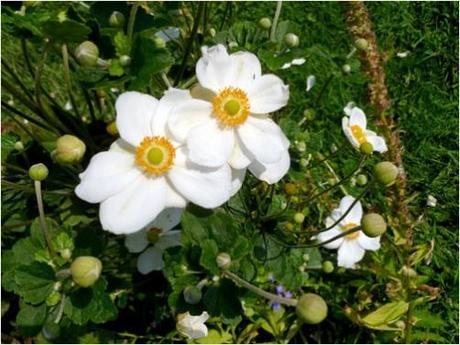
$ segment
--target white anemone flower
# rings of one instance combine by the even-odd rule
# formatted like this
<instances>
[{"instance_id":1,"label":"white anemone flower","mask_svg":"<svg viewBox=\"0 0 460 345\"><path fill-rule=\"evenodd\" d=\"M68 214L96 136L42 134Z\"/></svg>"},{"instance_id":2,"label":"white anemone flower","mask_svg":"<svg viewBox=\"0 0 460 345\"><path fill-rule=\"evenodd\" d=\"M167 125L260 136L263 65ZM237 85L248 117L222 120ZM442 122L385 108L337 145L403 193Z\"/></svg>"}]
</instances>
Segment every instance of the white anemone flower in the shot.
<instances>
[{"instance_id":1,"label":"white anemone flower","mask_svg":"<svg viewBox=\"0 0 460 345\"><path fill-rule=\"evenodd\" d=\"M86 170L80 174L81 181L74 191L82 199L92 203L100 203L100 219L103 229L119 234L126 234L138 231L154 220L165 208L183 208L188 201L205 208L216 208L228 200L231 186L231 169L226 165L216 168L203 167L189 160L188 149L184 143L179 143L172 138L166 129L166 121L173 105L182 100L192 98L187 91L170 89L160 101L149 95L136 92L126 92L120 95L116 102L116 124L121 137L111 145L109 150L96 154L91 160Z\"/></svg>"},{"instance_id":2,"label":"white anemone flower","mask_svg":"<svg viewBox=\"0 0 460 345\"><path fill-rule=\"evenodd\" d=\"M384 138L378 136L375 132L366 129L367 123L366 115L364 113L360 108L355 106L351 101L344 109L346 116L342 118L342 127L344 133L352 145L354 147L359 150L361 145L367 143L371 144L374 151L382 153L388 151Z\"/></svg>"},{"instance_id":3,"label":"white anemone flower","mask_svg":"<svg viewBox=\"0 0 460 345\"><path fill-rule=\"evenodd\" d=\"M204 323L208 320L209 316L205 310L201 315L193 316L188 312L178 315L178 321L176 325L176 330L182 335L190 339L197 339L205 337L208 335L208 331L207 327Z\"/></svg>"},{"instance_id":4,"label":"white anemone flower","mask_svg":"<svg viewBox=\"0 0 460 345\"><path fill-rule=\"evenodd\" d=\"M138 271L143 274L147 274L155 270L161 270L164 268L163 253L168 248L181 245L179 230L170 230L175 226L179 224L183 210L178 208L170 208L163 211L159 214L155 220L143 229L135 233L127 235L125 239L125 245L130 253L141 253L138 258L137 263Z\"/></svg>"},{"instance_id":5,"label":"white anemone flower","mask_svg":"<svg viewBox=\"0 0 460 345\"><path fill-rule=\"evenodd\" d=\"M380 249L380 236L373 238L367 236L361 231L357 231L326 244L323 246L328 249L338 249L338 266L347 268L351 268L364 257L365 250L369 250L374 251ZM347 231L360 225L363 214L361 203L358 201L344 218L336 226L329 230L321 233L316 237L320 242L324 242ZM352 196L345 196L341 201L339 207L333 210L330 216L326 218L325 225L329 227L345 214L355 200Z\"/></svg>"},{"instance_id":6,"label":"white anemone flower","mask_svg":"<svg viewBox=\"0 0 460 345\"><path fill-rule=\"evenodd\" d=\"M289 170L290 160L288 150L289 142L278 125L269 117L269 113L276 111L286 105L289 97L289 89L277 76L270 74L262 75L261 65L256 55L246 52L239 52L229 55L225 47L220 45L202 48L203 55L196 64L196 73L200 86L206 90L207 96L202 95L192 100L183 101L175 107L172 115L168 121L168 127L176 140L187 143L192 161L211 167L217 167L228 163L235 170L233 178L236 186L248 168L258 178L269 183L277 183Z\"/></svg>"}]
</instances>

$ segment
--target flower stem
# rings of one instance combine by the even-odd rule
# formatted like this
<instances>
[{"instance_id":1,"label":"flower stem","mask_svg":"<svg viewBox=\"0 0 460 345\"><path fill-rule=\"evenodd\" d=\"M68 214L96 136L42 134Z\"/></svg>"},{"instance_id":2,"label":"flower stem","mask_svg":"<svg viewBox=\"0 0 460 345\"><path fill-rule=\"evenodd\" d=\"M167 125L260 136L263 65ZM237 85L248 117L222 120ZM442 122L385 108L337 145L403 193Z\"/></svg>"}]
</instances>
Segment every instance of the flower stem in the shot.
<instances>
[{"instance_id":1,"label":"flower stem","mask_svg":"<svg viewBox=\"0 0 460 345\"><path fill-rule=\"evenodd\" d=\"M236 283L240 285L258 295L272 301L291 306L296 306L298 302L296 299L289 298L285 298L268 292L260 288L255 286L233 273L225 270L222 274Z\"/></svg>"},{"instance_id":2,"label":"flower stem","mask_svg":"<svg viewBox=\"0 0 460 345\"><path fill-rule=\"evenodd\" d=\"M134 28L135 18L137 13L138 7L139 6L138 3L136 3L132 5L129 18L128 20L127 35L129 41L130 41L131 43L133 34Z\"/></svg>"},{"instance_id":3,"label":"flower stem","mask_svg":"<svg viewBox=\"0 0 460 345\"><path fill-rule=\"evenodd\" d=\"M34 181L35 192L36 196L39 213L40 227L41 230L46 242L50 252L51 256L54 256L54 249L53 249L46 222L43 204L41 189L41 181Z\"/></svg>"},{"instance_id":4,"label":"flower stem","mask_svg":"<svg viewBox=\"0 0 460 345\"><path fill-rule=\"evenodd\" d=\"M64 294L63 293L62 298L59 307L58 312L56 318L54 322L58 325L61 320L63 315L65 303L66 295Z\"/></svg>"},{"instance_id":5,"label":"flower stem","mask_svg":"<svg viewBox=\"0 0 460 345\"><path fill-rule=\"evenodd\" d=\"M163 81L167 87L168 89L172 87L172 85L167 76L163 71L161 74L161 77Z\"/></svg>"},{"instance_id":6,"label":"flower stem","mask_svg":"<svg viewBox=\"0 0 460 345\"><path fill-rule=\"evenodd\" d=\"M282 0L278 0L280 1L277 1L277 4L273 21L270 34L270 39L271 41L275 41L275 37L277 25L279 18L281 10L282 4Z\"/></svg>"}]
</instances>

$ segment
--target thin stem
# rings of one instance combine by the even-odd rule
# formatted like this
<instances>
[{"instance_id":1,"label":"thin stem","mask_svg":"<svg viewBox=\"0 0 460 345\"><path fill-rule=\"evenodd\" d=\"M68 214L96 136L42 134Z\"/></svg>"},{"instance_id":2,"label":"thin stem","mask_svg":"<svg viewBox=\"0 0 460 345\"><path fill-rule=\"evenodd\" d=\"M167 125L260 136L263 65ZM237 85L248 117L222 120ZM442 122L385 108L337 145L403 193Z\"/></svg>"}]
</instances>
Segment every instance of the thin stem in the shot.
<instances>
[{"instance_id":1,"label":"thin stem","mask_svg":"<svg viewBox=\"0 0 460 345\"><path fill-rule=\"evenodd\" d=\"M92 121L95 122L96 120L96 118L93 105L89 94L87 90L84 88L82 88L83 94L85 99L88 106L88 108Z\"/></svg>"},{"instance_id":2,"label":"thin stem","mask_svg":"<svg viewBox=\"0 0 460 345\"><path fill-rule=\"evenodd\" d=\"M41 189L41 182L39 181L34 181L35 192L36 196L39 213L40 224L40 228L46 241L47 245L52 256L54 256L54 252L48 230L46 222L43 203Z\"/></svg>"},{"instance_id":3,"label":"thin stem","mask_svg":"<svg viewBox=\"0 0 460 345\"><path fill-rule=\"evenodd\" d=\"M223 27L225 23L225 21L232 5L232 3L231 1L227 1L223 16L219 29L219 31L222 31Z\"/></svg>"},{"instance_id":4,"label":"thin stem","mask_svg":"<svg viewBox=\"0 0 460 345\"><path fill-rule=\"evenodd\" d=\"M324 163L333 176L337 183L333 186L339 186L339 187L345 195L348 195L348 191L346 189L343 185L339 183L341 180L338 176L335 171L329 163L328 160L325 160Z\"/></svg>"},{"instance_id":5,"label":"thin stem","mask_svg":"<svg viewBox=\"0 0 460 345\"><path fill-rule=\"evenodd\" d=\"M328 86L332 80L334 76L335 75L331 74L321 89L319 93L315 103L315 107L318 107L320 101Z\"/></svg>"},{"instance_id":6,"label":"thin stem","mask_svg":"<svg viewBox=\"0 0 460 345\"><path fill-rule=\"evenodd\" d=\"M29 56L27 48L27 43L25 39L23 37L21 40L21 47L26 65L30 74L33 80L34 78L35 80L35 74L32 67Z\"/></svg>"},{"instance_id":7,"label":"thin stem","mask_svg":"<svg viewBox=\"0 0 460 345\"><path fill-rule=\"evenodd\" d=\"M54 322L58 325L61 320L63 315L65 303L66 295L64 294L63 293L62 298L59 307L59 309L56 318Z\"/></svg>"},{"instance_id":8,"label":"thin stem","mask_svg":"<svg viewBox=\"0 0 460 345\"><path fill-rule=\"evenodd\" d=\"M41 79L41 76L45 65L48 53L48 52L52 45L52 41L48 40L46 43L44 48L38 65L36 70L34 84L35 94L35 98L38 105L40 109L43 109L42 105L41 96L41 91L42 91L40 83Z\"/></svg>"},{"instance_id":9,"label":"thin stem","mask_svg":"<svg viewBox=\"0 0 460 345\"><path fill-rule=\"evenodd\" d=\"M183 89L187 89L188 88L197 81L197 79L195 75L181 85L180 87Z\"/></svg>"},{"instance_id":10,"label":"thin stem","mask_svg":"<svg viewBox=\"0 0 460 345\"><path fill-rule=\"evenodd\" d=\"M78 109L77 104L73 96L70 75L69 60L69 56L67 46L68 45L64 44L62 46L62 54L64 70L64 78L71 103L77 117L80 117Z\"/></svg>"},{"instance_id":11,"label":"thin stem","mask_svg":"<svg viewBox=\"0 0 460 345\"><path fill-rule=\"evenodd\" d=\"M357 51L356 47L352 47L351 51L350 52L346 57L346 59L350 59L356 52Z\"/></svg>"},{"instance_id":12,"label":"thin stem","mask_svg":"<svg viewBox=\"0 0 460 345\"><path fill-rule=\"evenodd\" d=\"M271 301L276 302L290 306L296 306L298 302L296 299L290 298L285 298L268 292L260 288L255 286L233 273L225 270L222 274L226 277L232 280L236 283L242 286L256 294L267 299Z\"/></svg>"},{"instance_id":13,"label":"thin stem","mask_svg":"<svg viewBox=\"0 0 460 345\"><path fill-rule=\"evenodd\" d=\"M54 132L57 133L53 128L49 127L45 124L24 113L20 111L16 108L11 106L5 102L1 100L1 106L5 108L7 110L15 114L44 129L48 131Z\"/></svg>"},{"instance_id":14,"label":"thin stem","mask_svg":"<svg viewBox=\"0 0 460 345\"><path fill-rule=\"evenodd\" d=\"M5 60L1 59L1 63L9 74L12 76L15 81L20 87L24 92L28 98L32 101L33 101L33 97L31 94L22 82L15 72L12 67L8 65Z\"/></svg>"},{"instance_id":15,"label":"thin stem","mask_svg":"<svg viewBox=\"0 0 460 345\"><path fill-rule=\"evenodd\" d=\"M272 25L270 35L270 39L271 41L275 41L275 37L277 25L279 18L282 6L282 0L278 1L277 0L277 4L276 8Z\"/></svg>"},{"instance_id":16,"label":"thin stem","mask_svg":"<svg viewBox=\"0 0 460 345\"><path fill-rule=\"evenodd\" d=\"M167 87L168 89L172 87L172 85L167 76L163 71L161 74L161 77L163 81Z\"/></svg>"},{"instance_id":17,"label":"thin stem","mask_svg":"<svg viewBox=\"0 0 460 345\"><path fill-rule=\"evenodd\" d=\"M134 29L134 25L137 12L139 4L135 3L136 4L132 5L128 22L127 33L128 39L131 43L133 34Z\"/></svg>"}]
</instances>

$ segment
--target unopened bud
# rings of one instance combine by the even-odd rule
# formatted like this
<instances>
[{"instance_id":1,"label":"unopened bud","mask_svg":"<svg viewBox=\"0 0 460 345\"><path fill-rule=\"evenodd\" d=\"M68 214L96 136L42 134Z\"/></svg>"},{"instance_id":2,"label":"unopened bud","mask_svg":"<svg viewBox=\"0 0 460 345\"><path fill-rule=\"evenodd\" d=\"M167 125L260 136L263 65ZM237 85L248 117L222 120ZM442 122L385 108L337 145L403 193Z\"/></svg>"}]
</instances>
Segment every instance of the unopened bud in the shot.
<instances>
[{"instance_id":1,"label":"unopened bud","mask_svg":"<svg viewBox=\"0 0 460 345\"><path fill-rule=\"evenodd\" d=\"M299 141L301 142L297 142L295 145L298 151L302 153L306 151L306 143L303 141Z\"/></svg>"},{"instance_id":2,"label":"unopened bud","mask_svg":"<svg viewBox=\"0 0 460 345\"><path fill-rule=\"evenodd\" d=\"M284 226L285 230L289 232L294 230L294 225L290 222L288 222L284 224Z\"/></svg>"},{"instance_id":3,"label":"unopened bud","mask_svg":"<svg viewBox=\"0 0 460 345\"><path fill-rule=\"evenodd\" d=\"M76 58L81 65L86 66L94 66L97 64L99 57L99 50L98 48L93 42L89 41L85 41L79 45L75 51L75 54Z\"/></svg>"},{"instance_id":4,"label":"unopened bud","mask_svg":"<svg viewBox=\"0 0 460 345\"><path fill-rule=\"evenodd\" d=\"M14 146L15 150L20 151L22 151L24 148L24 146L22 142L20 141L16 141L18 142L15 142Z\"/></svg>"},{"instance_id":5,"label":"unopened bud","mask_svg":"<svg viewBox=\"0 0 460 345\"><path fill-rule=\"evenodd\" d=\"M304 221L305 217L303 213L302 213L299 212L294 215L294 221L299 224L302 224Z\"/></svg>"},{"instance_id":6,"label":"unopened bud","mask_svg":"<svg viewBox=\"0 0 460 345\"><path fill-rule=\"evenodd\" d=\"M49 173L48 168L42 163L32 165L29 169L29 176L32 180L37 181L41 181L47 178L47 177Z\"/></svg>"},{"instance_id":7,"label":"unopened bud","mask_svg":"<svg viewBox=\"0 0 460 345\"><path fill-rule=\"evenodd\" d=\"M299 163L300 165L300 166L304 167L304 168L308 166L309 163L307 159L303 158L301 158Z\"/></svg>"},{"instance_id":8,"label":"unopened bud","mask_svg":"<svg viewBox=\"0 0 460 345\"><path fill-rule=\"evenodd\" d=\"M258 24L261 29L266 30L270 29L270 28L272 24L271 20L267 17L264 17L259 20Z\"/></svg>"},{"instance_id":9,"label":"unopened bud","mask_svg":"<svg viewBox=\"0 0 460 345\"><path fill-rule=\"evenodd\" d=\"M284 38L284 41L287 46L291 48L297 47L299 44L299 37L293 33L287 33Z\"/></svg>"},{"instance_id":10,"label":"unopened bud","mask_svg":"<svg viewBox=\"0 0 460 345\"><path fill-rule=\"evenodd\" d=\"M106 126L106 132L113 136L117 136L118 135L118 131L117 126L115 121L114 121L110 123Z\"/></svg>"},{"instance_id":11,"label":"unopened bud","mask_svg":"<svg viewBox=\"0 0 460 345\"><path fill-rule=\"evenodd\" d=\"M109 22L110 26L115 27L123 27L125 23L125 17L122 12L117 11L113 11L109 18Z\"/></svg>"},{"instance_id":12,"label":"unopened bud","mask_svg":"<svg viewBox=\"0 0 460 345\"><path fill-rule=\"evenodd\" d=\"M66 260L69 260L70 259L72 255L72 251L70 249L66 248L60 251L60 253L61 257Z\"/></svg>"},{"instance_id":13,"label":"unopened bud","mask_svg":"<svg viewBox=\"0 0 460 345\"><path fill-rule=\"evenodd\" d=\"M332 262L330 261L324 261L322 264L322 268L325 273L332 273L334 270L334 266Z\"/></svg>"},{"instance_id":14,"label":"unopened bud","mask_svg":"<svg viewBox=\"0 0 460 345\"><path fill-rule=\"evenodd\" d=\"M356 178L356 182L358 185L363 186L367 184L368 180L367 176L363 174L359 174Z\"/></svg>"},{"instance_id":15,"label":"unopened bud","mask_svg":"<svg viewBox=\"0 0 460 345\"><path fill-rule=\"evenodd\" d=\"M209 30L209 34L211 37L215 37L216 33L216 29L214 28L210 28Z\"/></svg>"},{"instance_id":16,"label":"unopened bud","mask_svg":"<svg viewBox=\"0 0 460 345\"><path fill-rule=\"evenodd\" d=\"M317 324L323 321L327 317L328 309L327 305L323 298L316 294L308 293L301 296L296 307L296 313L299 318L303 321L308 324Z\"/></svg>"},{"instance_id":17,"label":"unopened bud","mask_svg":"<svg viewBox=\"0 0 460 345\"><path fill-rule=\"evenodd\" d=\"M370 213L365 215L362 219L361 223L362 229L365 234L370 237L377 237L381 235L386 232L387 225L383 217L380 215L376 213Z\"/></svg>"},{"instance_id":18,"label":"unopened bud","mask_svg":"<svg viewBox=\"0 0 460 345\"><path fill-rule=\"evenodd\" d=\"M374 149L372 144L368 142L367 142L360 144L360 152L366 155L371 155L373 153Z\"/></svg>"},{"instance_id":19,"label":"unopened bud","mask_svg":"<svg viewBox=\"0 0 460 345\"><path fill-rule=\"evenodd\" d=\"M52 152L52 156L55 161L61 164L71 164L79 162L83 157L86 151L86 147L85 143L75 136L71 135L64 135L57 139L56 145L56 149Z\"/></svg>"},{"instance_id":20,"label":"unopened bud","mask_svg":"<svg viewBox=\"0 0 460 345\"><path fill-rule=\"evenodd\" d=\"M360 50L365 51L367 50L369 45L367 40L363 38L360 38L356 40L355 43L356 48Z\"/></svg>"},{"instance_id":21,"label":"unopened bud","mask_svg":"<svg viewBox=\"0 0 460 345\"><path fill-rule=\"evenodd\" d=\"M165 48L166 46L166 41L160 37L155 37L154 39L154 43L157 48Z\"/></svg>"},{"instance_id":22,"label":"unopened bud","mask_svg":"<svg viewBox=\"0 0 460 345\"><path fill-rule=\"evenodd\" d=\"M230 43L229 41L228 47L231 49L238 47L238 43L235 41L231 41Z\"/></svg>"},{"instance_id":23,"label":"unopened bud","mask_svg":"<svg viewBox=\"0 0 460 345\"><path fill-rule=\"evenodd\" d=\"M230 267L231 263L231 258L229 254L224 252L220 252L222 253L219 253L216 259L217 266L221 269L226 269Z\"/></svg>"},{"instance_id":24,"label":"unopened bud","mask_svg":"<svg viewBox=\"0 0 460 345\"><path fill-rule=\"evenodd\" d=\"M375 165L374 170L374 175L377 181L387 187L393 185L395 182L399 172L398 168L393 164L391 162L385 161L386 162L381 162Z\"/></svg>"},{"instance_id":25,"label":"unopened bud","mask_svg":"<svg viewBox=\"0 0 460 345\"><path fill-rule=\"evenodd\" d=\"M80 256L75 259L72 263L70 268L72 276L73 281L78 285L82 287L89 287L93 285L99 278L102 269L102 265L101 261L97 258L90 256Z\"/></svg>"},{"instance_id":26,"label":"unopened bud","mask_svg":"<svg viewBox=\"0 0 460 345\"><path fill-rule=\"evenodd\" d=\"M315 113L316 113L314 109L310 108L304 110L303 115L305 119L305 120L309 121L313 121L315 117Z\"/></svg>"},{"instance_id":27,"label":"unopened bud","mask_svg":"<svg viewBox=\"0 0 460 345\"><path fill-rule=\"evenodd\" d=\"M351 72L351 66L348 64L344 64L342 67L342 71L345 73L347 73L347 74Z\"/></svg>"},{"instance_id":28,"label":"unopened bud","mask_svg":"<svg viewBox=\"0 0 460 345\"><path fill-rule=\"evenodd\" d=\"M291 196L297 194L297 188L295 184L291 183L286 183L284 186L284 190L287 195Z\"/></svg>"},{"instance_id":29,"label":"unopened bud","mask_svg":"<svg viewBox=\"0 0 460 345\"><path fill-rule=\"evenodd\" d=\"M119 60L120 60L120 62L121 66L125 67L130 65L131 64L131 60L132 60L130 56L126 55L122 55Z\"/></svg>"},{"instance_id":30,"label":"unopened bud","mask_svg":"<svg viewBox=\"0 0 460 345\"><path fill-rule=\"evenodd\" d=\"M201 301L202 295L201 289L195 286L187 286L183 291L183 295L185 300L188 304L193 304L191 305L197 304Z\"/></svg>"}]
</instances>

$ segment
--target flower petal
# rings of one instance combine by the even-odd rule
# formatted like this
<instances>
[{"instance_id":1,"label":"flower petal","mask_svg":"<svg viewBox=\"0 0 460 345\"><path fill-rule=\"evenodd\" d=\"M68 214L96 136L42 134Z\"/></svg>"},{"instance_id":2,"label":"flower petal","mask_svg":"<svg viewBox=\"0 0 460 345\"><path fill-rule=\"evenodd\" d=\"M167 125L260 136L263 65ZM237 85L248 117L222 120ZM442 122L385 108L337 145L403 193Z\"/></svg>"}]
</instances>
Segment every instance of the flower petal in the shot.
<instances>
[{"instance_id":1,"label":"flower petal","mask_svg":"<svg viewBox=\"0 0 460 345\"><path fill-rule=\"evenodd\" d=\"M352 111L355 106L355 103L353 102L348 102L346 106L343 109L344 112L348 117L351 116Z\"/></svg>"},{"instance_id":2,"label":"flower petal","mask_svg":"<svg viewBox=\"0 0 460 345\"><path fill-rule=\"evenodd\" d=\"M264 114L273 112L281 108L287 104L289 97L289 86L285 85L279 77L271 74L266 74L254 80L248 89L248 96L250 103L250 109L252 113L259 114Z\"/></svg>"},{"instance_id":3,"label":"flower petal","mask_svg":"<svg viewBox=\"0 0 460 345\"><path fill-rule=\"evenodd\" d=\"M164 209L166 197L166 186L164 178L148 178L141 174L131 185L115 195L103 201L100 206L100 219L103 229L110 231L116 234L126 234L135 232L144 227L156 218L159 213Z\"/></svg>"},{"instance_id":4,"label":"flower petal","mask_svg":"<svg viewBox=\"0 0 460 345\"><path fill-rule=\"evenodd\" d=\"M139 255L137 262L137 267L138 271L142 274L147 274L155 270L162 270L164 267L164 262L162 257L163 255L163 251L159 249L155 246L151 246L145 251Z\"/></svg>"},{"instance_id":5,"label":"flower petal","mask_svg":"<svg viewBox=\"0 0 460 345\"><path fill-rule=\"evenodd\" d=\"M152 135L151 128L151 124L153 116L155 113L159 102L153 97L149 95L131 91L122 94L118 97L115 106L117 115L116 120L116 125L121 137L133 146L137 146L142 141L144 137Z\"/></svg>"},{"instance_id":6,"label":"flower petal","mask_svg":"<svg viewBox=\"0 0 460 345\"><path fill-rule=\"evenodd\" d=\"M210 47L202 47L202 56L198 61L196 65L196 75L199 82L202 86L215 92L216 94L221 89L229 85L234 78L234 74L232 60L228 54L226 48L221 44Z\"/></svg>"},{"instance_id":7,"label":"flower petal","mask_svg":"<svg viewBox=\"0 0 460 345\"><path fill-rule=\"evenodd\" d=\"M125 239L125 245L130 253L139 253L141 252L148 246L149 242L147 236L147 232L146 230L143 230L127 235Z\"/></svg>"},{"instance_id":8,"label":"flower petal","mask_svg":"<svg viewBox=\"0 0 460 345\"><path fill-rule=\"evenodd\" d=\"M152 122L152 131L153 135L165 136L167 128L167 122L171 114L173 107L183 101L192 99L188 90L184 90L173 88L169 88L164 94L164 95L160 100L156 111L153 117Z\"/></svg>"},{"instance_id":9,"label":"flower petal","mask_svg":"<svg viewBox=\"0 0 460 345\"><path fill-rule=\"evenodd\" d=\"M162 211L149 226L163 230L164 233L168 231L180 223L182 214L184 209L178 208L167 208Z\"/></svg>"},{"instance_id":10,"label":"flower petal","mask_svg":"<svg viewBox=\"0 0 460 345\"><path fill-rule=\"evenodd\" d=\"M354 107L351 112L350 119L350 123L349 121L350 126L352 126L356 125L360 127L364 130L366 129L367 123L366 116L363 111L359 108L358 107Z\"/></svg>"},{"instance_id":11,"label":"flower petal","mask_svg":"<svg viewBox=\"0 0 460 345\"><path fill-rule=\"evenodd\" d=\"M237 170L246 168L251 162L250 155L251 157L250 153L246 152L245 153L244 145L238 143L239 139L236 137L235 143L234 145L232 154L229 159L228 162L233 169L237 169Z\"/></svg>"},{"instance_id":12,"label":"flower petal","mask_svg":"<svg viewBox=\"0 0 460 345\"><path fill-rule=\"evenodd\" d=\"M258 179L266 182L270 184L276 183L288 172L290 165L290 158L289 153L286 149L281 153L281 157L279 161L272 163L262 163L258 161L253 162L249 165L249 169L253 175L255 175Z\"/></svg>"},{"instance_id":13,"label":"flower petal","mask_svg":"<svg viewBox=\"0 0 460 345\"><path fill-rule=\"evenodd\" d=\"M251 53L247 52L237 52L230 55L233 65L234 80L232 82L232 86L240 87L241 88L246 89L250 86L254 79L261 77L261 65L257 56Z\"/></svg>"},{"instance_id":14,"label":"flower petal","mask_svg":"<svg viewBox=\"0 0 460 345\"><path fill-rule=\"evenodd\" d=\"M159 240L156 244L157 248L163 251L171 247L180 246L181 244L181 232L178 230L173 230L167 232L160 236Z\"/></svg>"},{"instance_id":15,"label":"flower petal","mask_svg":"<svg viewBox=\"0 0 460 345\"><path fill-rule=\"evenodd\" d=\"M167 188L166 197L165 207L172 208L185 208L187 204L187 200L181 195L177 192L173 186L168 183L166 184Z\"/></svg>"},{"instance_id":16,"label":"flower petal","mask_svg":"<svg viewBox=\"0 0 460 345\"><path fill-rule=\"evenodd\" d=\"M231 191L230 196L232 196L236 194L240 189L244 180L246 173L246 169L242 169L236 170L238 169L232 169L232 176Z\"/></svg>"},{"instance_id":17,"label":"flower petal","mask_svg":"<svg viewBox=\"0 0 460 345\"><path fill-rule=\"evenodd\" d=\"M359 244L363 249L368 250L374 251L379 249L380 247L380 236L376 237L373 238L369 237L362 232L360 230L360 233L358 237L357 236L357 240Z\"/></svg>"},{"instance_id":18,"label":"flower petal","mask_svg":"<svg viewBox=\"0 0 460 345\"><path fill-rule=\"evenodd\" d=\"M349 118L345 116L345 117L342 118L342 128L345 135L352 145L354 147L358 149L359 149L360 145L352 133L349 123Z\"/></svg>"},{"instance_id":19,"label":"flower petal","mask_svg":"<svg viewBox=\"0 0 460 345\"><path fill-rule=\"evenodd\" d=\"M207 312L203 312L200 316L193 316L188 312L185 313L179 315L179 320L176 326L177 331L182 335L191 339L197 339L205 337L208 335L208 331L207 327L204 323L208 320L209 316Z\"/></svg>"},{"instance_id":20,"label":"flower petal","mask_svg":"<svg viewBox=\"0 0 460 345\"><path fill-rule=\"evenodd\" d=\"M363 213L362 206L360 201L358 201L348 213L343 220L342 223L349 224L351 223L356 224L360 226ZM350 207L352 203L356 200L355 198L349 195L347 195L341 199L340 205L339 207L341 211L342 215L345 214Z\"/></svg>"},{"instance_id":21,"label":"flower petal","mask_svg":"<svg viewBox=\"0 0 460 345\"><path fill-rule=\"evenodd\" d=\"M338 251L338 266L340 267L351 268L364 257L365 251L358 243L356 240L344 240Z\"/></svg>"},{"instance_id":22,"label":"flower petal","mask_svg":"<svg viewBox=\"0 0 460 345\"><path fill-rule=\"evenodd\" d=\"M316 77L313 75L309 75L311 76L308 76L306 83L307 87L306 85L306 91L308 92L312 89L316 82Z\"/></svg>"},{"instance_id":23,"label":"flower petal","mask_svg":"<svg viewBox=\"0 0 460 345\"><path fill-rule=\"evenodd\" d=\"M221 166L229 160L233 150L235 140L235 136L233 128L227 128L220 126L216 120L208 121L201 125L190 130L187 140L187 144L189 151L189 159L193 162L200 165L210 167L217 167Z\"/></svg>"},{"instance_id":24,"label":"flower petal","mask_svg":"<svg viewBox=\"0 0 460 345\"><path fill-rule=\"evenodd\" d=\"M367 136L367 141L372 144L373 148L373 150L378 152L383 153L387 151L388 149L386 144L384 138L383 138L379 136Z\"/></svg>"},{"instance_id":25,"label":"flower petal","mask_svg":"<svg viewBox=\"0 0 460 345\"><path fill-rule=\"evenodd\" d=\"M317 237L318 242L323 242L327 241L332 238L341 234L342 232L337 228L339 227L334 227L333 229L319 233ZM340 247L344 241L343 237L332 242L322 245L326 248L329 249L336 249Z\"/></svg>"}]
</instances>

